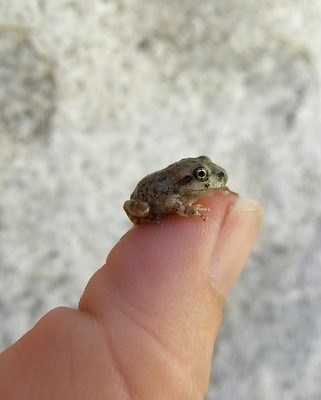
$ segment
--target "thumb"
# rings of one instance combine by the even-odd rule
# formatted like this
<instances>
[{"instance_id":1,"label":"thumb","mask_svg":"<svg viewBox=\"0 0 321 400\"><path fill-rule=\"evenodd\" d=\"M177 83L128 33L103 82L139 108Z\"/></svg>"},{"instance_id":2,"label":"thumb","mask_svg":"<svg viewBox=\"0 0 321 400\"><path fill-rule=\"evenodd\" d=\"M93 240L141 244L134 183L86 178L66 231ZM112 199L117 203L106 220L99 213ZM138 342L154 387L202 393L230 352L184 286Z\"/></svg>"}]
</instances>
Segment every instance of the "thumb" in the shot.
<instances>
[{"instance_id":1,"label":"thumb","mask_svg":"<svg viewBox=\"0 0 321 400\"><path fill-rule=\"evenodd\" d=\"M219 327L225 298L241 272L256 236L262 214L262 208L252 200L239 198L233 193L219 192L202 203L212 209L206 222L196 218L166 217L159 225L146 224L134 227L115 247L110 254L105 265L97 272L89 283L79 304L79 309L93 314L101 321L108 342L128 387L139 399L169 398L198 399L207 391L212 351ZM162 387L162 393L155 397L155 387Z\"/></svg>"},{"instance_id":2,"label":"thumb","mask_svg":"<svg viewBox=\"0 0 321 400\"><path fill-rule=\"evenodd\" d=\"M129 398L152 399L201 399L207 390L212 352L219 327L225 298L241 271L254 241L262 215L261 207L252 200L241 199L231 193L223 195L218 192L202 204L212 208L206 223L196 218L167 217L158 225L147 224L134 227L112 250L105 264L91 279L81 299L78 310L59 308L48 313L24 336L0 355L0 398L29 399L125 399Z\"/></svg>"}]
</instances>

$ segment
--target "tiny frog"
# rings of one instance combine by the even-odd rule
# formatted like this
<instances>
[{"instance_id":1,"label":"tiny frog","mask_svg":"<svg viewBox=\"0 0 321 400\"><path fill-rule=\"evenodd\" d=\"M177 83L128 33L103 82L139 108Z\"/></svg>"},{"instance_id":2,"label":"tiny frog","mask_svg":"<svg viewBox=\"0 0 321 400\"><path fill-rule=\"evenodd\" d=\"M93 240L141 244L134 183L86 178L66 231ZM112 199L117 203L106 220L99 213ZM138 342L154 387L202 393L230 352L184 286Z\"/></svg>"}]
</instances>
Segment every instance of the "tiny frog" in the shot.
<instances>
[{"instance_id":1,"label":"tiny frog","mask_svg":"<svg viewBox=\"0 0 321 400\"><path fill-rule=\"evenodd\" d=\"M205 221L207 217L202 213L210 210L195 202L200 197L209 196L217 189L222 188L226 185L227 179L227 174L225 170L212 162L211 159L205 156L201 156L196 158L186 158L174 163L163 169L150 174L145 177L140 181L131 195L129 200L125 202L123 207L130 220L135 224L139 224L143 222L154 222L158 223L163 216L173 213L186 217L198 216Z\"/></svg>"}]
</instances>

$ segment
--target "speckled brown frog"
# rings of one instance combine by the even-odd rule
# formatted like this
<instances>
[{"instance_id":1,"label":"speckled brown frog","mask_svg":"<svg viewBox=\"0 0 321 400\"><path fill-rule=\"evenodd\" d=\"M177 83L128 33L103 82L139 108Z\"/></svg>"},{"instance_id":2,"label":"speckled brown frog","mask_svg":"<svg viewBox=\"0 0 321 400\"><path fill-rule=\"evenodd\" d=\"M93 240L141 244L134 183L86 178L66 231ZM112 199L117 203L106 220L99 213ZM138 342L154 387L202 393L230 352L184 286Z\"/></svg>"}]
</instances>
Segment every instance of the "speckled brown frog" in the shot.
<instances>
[{"instance_id":1,"label":"speckled brown frog","mask_svg":"<svg viewBox=\"0 0 321 400\"><path fill-rule=\"evenodd\" d=\"M186 217L198 216L205 221L206 217L203 213L210 210L204 207L200 204L196 204L197 198L211 195L214 191L225 186L227 181L227 174L225 170L212 162L211 159L205 156L201 156L196 158L186 158L170 165L166 168L155 172L148 175L141 180L136 187L129 200L124 203L124 209L131 221L135 224L139 224L143 222L158 222L164 216L168 214L173 213Z\"/></svg>"}]
</instances>

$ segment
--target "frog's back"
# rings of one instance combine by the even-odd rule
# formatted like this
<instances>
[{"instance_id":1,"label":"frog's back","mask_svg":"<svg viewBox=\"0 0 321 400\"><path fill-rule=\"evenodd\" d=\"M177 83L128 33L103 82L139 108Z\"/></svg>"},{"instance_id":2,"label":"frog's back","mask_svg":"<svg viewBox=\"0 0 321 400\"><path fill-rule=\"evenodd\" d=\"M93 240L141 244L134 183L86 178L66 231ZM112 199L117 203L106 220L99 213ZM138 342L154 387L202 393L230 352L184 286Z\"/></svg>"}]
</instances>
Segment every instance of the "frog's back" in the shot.
<instances>
[{"instance_id":1,"label":"frog's back","mask_svg":"<svg viewBox=\"0 0 321 400\"><path fill-rule=\"evenodd\" d=\"M151 210L160 211L165 200L169 196L176 193L178 189L171 179L167 172L165 170L161 170L150 174L145 177L139 182L131 196L131 199L147 202L151 208Z\"/></svg>"}]
</instances>

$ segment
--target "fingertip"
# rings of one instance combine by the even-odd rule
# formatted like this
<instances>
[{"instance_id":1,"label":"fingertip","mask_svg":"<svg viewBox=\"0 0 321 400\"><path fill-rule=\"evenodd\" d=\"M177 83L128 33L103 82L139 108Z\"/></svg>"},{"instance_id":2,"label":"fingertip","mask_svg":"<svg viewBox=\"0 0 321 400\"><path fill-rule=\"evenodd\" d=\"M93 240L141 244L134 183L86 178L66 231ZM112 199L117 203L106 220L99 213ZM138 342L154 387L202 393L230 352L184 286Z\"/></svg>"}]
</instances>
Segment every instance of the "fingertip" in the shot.
<instances>
[{"instance_id":1,"label":"fingertip","mask_svg":"<svg viewBox=\"0 0 321 400\"><path fill-rule=\"evenodd\" d=\"M196 217L189 218L173 215L166 216L157 224L146 223L132 227L122 238L111 251L104 266L92 279L85 292L81 302L82 307L88 300L88 294L96 300L90 304L99 306L103 313L107 310L103 305L110 301L110 297L126 297L127 301L140 307L146 308L150 304L158 304L161 309L169 309L170 303L182 304L184 298L188 298L199 288L208 283L209 268L214 246L218 239L221 225L232 204L236 201L237 195L231 192L223 190L217 192L209 198L201 199L203 204L211 209L206 221Z\"/></svg>"}]
</instances>

